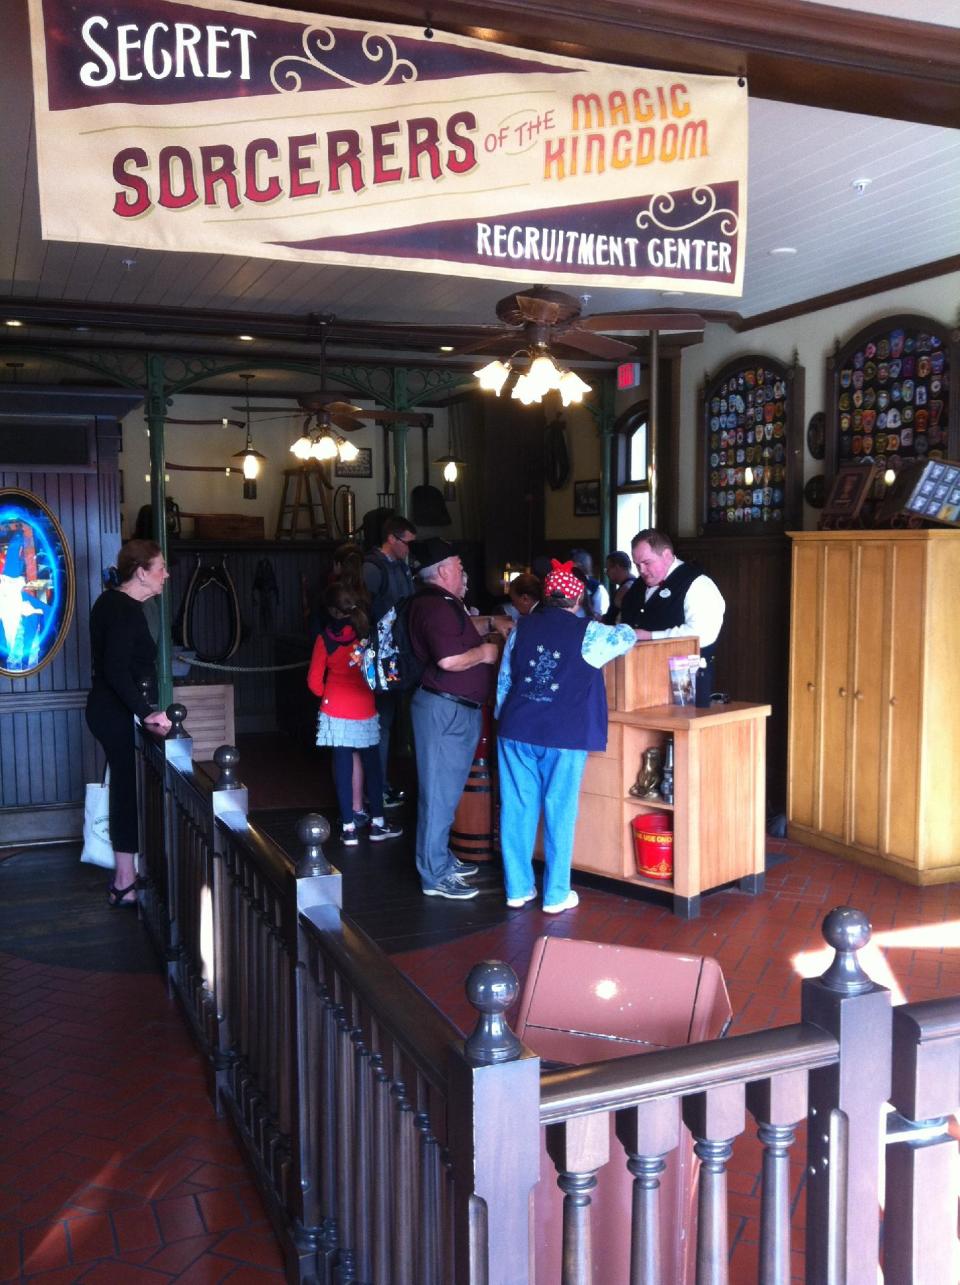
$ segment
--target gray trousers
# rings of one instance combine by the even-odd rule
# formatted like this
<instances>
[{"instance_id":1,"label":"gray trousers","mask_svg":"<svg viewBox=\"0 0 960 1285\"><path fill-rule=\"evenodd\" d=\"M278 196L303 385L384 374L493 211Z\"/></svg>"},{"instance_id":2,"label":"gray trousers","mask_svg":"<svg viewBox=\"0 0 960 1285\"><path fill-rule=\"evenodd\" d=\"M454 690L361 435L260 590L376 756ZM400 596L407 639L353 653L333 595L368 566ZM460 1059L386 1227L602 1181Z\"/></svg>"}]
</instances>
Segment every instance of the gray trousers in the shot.
<instances>
[{"instance_id":1,"label":"gray trousers","mask_svg":"<svg viewBox=\"0 0 960 1285\"><path fill-rule=\"evenodd\" d=\"M416 863L423 887L432 887L450 871L455 858L449 848L449 834L470 770L482 730L482 710L468 708L419 689L413 695L411 706L418 777L418 805L416 847Z\"/></svg>"}]
</instances>

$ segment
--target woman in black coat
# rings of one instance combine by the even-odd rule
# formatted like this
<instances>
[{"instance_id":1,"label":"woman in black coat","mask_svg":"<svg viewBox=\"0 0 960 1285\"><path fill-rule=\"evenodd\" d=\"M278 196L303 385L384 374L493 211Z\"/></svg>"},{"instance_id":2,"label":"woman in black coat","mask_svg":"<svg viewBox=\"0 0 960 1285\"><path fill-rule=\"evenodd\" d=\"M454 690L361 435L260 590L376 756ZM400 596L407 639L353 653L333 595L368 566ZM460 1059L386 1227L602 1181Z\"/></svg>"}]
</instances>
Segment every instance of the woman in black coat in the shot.
<instances>
[{"instance_id":1,"label":"woman in black coat","mask_svg":"<svg viewBox=\"0 0 960 1285\"><path fill-rule=\"evenodd\" d=\"M134 717L138 718L144 727L158 734L167 734L171 724L164 713L152 710L139 685L144 678L155 678L156 649L142 610L142 603L161 593L169 574L160 548L154 541L134 539L123 545L117 558L117 587L107 589L94 603L90 618L93 681L85 709L88 726L104 750L110 770L109 813L110 834L116 860L115 879L108 892L111 906L136 905L135 855L139 846L134 735Z\"/></svg>"}]
</instances>

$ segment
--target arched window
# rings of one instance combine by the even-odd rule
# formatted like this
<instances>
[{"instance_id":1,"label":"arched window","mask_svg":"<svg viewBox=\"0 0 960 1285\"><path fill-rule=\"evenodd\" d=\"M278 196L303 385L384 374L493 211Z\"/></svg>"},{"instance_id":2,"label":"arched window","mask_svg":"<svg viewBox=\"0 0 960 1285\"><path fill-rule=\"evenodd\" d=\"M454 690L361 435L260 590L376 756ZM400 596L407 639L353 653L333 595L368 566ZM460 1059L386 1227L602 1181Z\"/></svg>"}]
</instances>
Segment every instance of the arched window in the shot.
<instances>
[{"instance_id":1,"label":"arched window","mask_svg":"<svg viewBox=\"0 0 960 1285\"><path fill-rule=\"evenodd\" d=\"M615 548L629 552L631 539L638 531L653 526L654 515L651 511L651 446L647 402L642 402L628 408L619 418L615 427L615 452L613 490L615 509Z\"/></svg>"}]
</instances>

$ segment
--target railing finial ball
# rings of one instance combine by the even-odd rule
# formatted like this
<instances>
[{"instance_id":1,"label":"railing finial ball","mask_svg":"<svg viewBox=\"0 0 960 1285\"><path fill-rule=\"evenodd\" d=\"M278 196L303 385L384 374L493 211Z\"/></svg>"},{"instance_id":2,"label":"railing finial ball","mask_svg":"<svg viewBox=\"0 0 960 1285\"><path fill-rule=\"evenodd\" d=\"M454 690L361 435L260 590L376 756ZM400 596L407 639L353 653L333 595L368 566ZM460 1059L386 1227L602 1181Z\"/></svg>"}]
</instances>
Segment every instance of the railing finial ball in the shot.
<instances>
[{"instance_id":1,"label":"railing finial ball","mask_svg":"<svg viewBox=\"0 0 960 1285\"><path fill-rule=\"evenodd\" d=\"M507 963L495 960L486 960L472 967L466 981L466 994L472 1006L478 1010L478 1021L475 1029L465 1042L465 1050L470 1061L480 1066L516 1059L520 1052L522 1043L505 1022L504 1013L518 999L519 985L515 972Z\"/></svg>"},{"instance_id":2,"label":"railing finial ball","mask_svg":"<svg viewBox=\"0 0 960 1285\"><path fill-rule=\"evenodd\" d=\"M315 813L308 813L300 820L297 826L297 835L303 845L308 846L316 846L325 843L330 836L331 830L329 822L322 815Z\"/></svg>"},{"instance_id":3,"label":"railing finial ball","mask_svg":"<svg viewBox=\"0 0 960 1285\"><path fill-rule=\"evenodd\" d=\"M861 966L856 952L866 946L871 936L871 925L865 913L853 907L840 905L827 914L823 922L822 931L825 940L836 952L834 960L820 979L831 989L850 994L862 993L874 985Z\"/></svg>"},{"instance_id":4,"label":"railing finial ball","mask_svg":"<svg viewBox=\"0 0 960 1285\"><path fill-rule=\"evenodd\" d=\"M242 788L237 773L240 757L239 751L235 746L223 745L214 750L213 759L220 770L218 785L219 789L235 789Z\"/></svg>"},{"instance_id":5,"label":"railing finial ball","mask_svg":"<svg viewBox=\"0 0 960 1285\"><path fill-rule=\"evenodd\" d=\"M298 879L331 874L333 870L323 851L323 843L329 838L331 831L330 823L321 815L316 813L310 813L303 816L297 825L297 835L303 847L303 852L295 867L295 874Z\"/></svg>"},{"instance_id":6,"label":"railing finial ball","mask_svg":"<svg viewBox=\"0 0 960 1285\"><path fill-rule=\"evenodd\" d=\"M166 714L172 724L167 739L183 739L189 737L189 733L184 729L183 724L187 716L187 709L182 703L174 702L167 707Z\"/></svg>"}]
</instances>

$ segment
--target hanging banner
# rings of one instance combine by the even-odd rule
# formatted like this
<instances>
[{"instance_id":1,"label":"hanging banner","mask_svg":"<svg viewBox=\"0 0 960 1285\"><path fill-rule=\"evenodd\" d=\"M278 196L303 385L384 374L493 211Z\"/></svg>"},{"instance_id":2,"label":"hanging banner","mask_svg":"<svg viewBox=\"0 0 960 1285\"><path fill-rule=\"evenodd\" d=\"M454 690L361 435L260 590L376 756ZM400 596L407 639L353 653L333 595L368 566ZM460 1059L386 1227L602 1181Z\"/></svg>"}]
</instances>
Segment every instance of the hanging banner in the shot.
<instances>
[{"instance_id":1,"label":"hanging banner","mask_svg":"<svg viewBox=\"0 0 960 1285\"><path fill-rule=\"evenodd\" d=\"M746 216L747 88L736 80L615 66L517 50L464 37L221 0L110 0L30 0L42 225L46 239L404 269L524 281L654 288L678 281L716 295L741 292Z\"/></svg>"}]
</instances>

